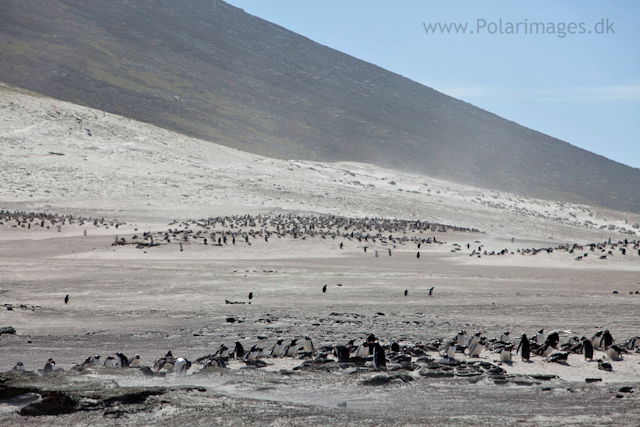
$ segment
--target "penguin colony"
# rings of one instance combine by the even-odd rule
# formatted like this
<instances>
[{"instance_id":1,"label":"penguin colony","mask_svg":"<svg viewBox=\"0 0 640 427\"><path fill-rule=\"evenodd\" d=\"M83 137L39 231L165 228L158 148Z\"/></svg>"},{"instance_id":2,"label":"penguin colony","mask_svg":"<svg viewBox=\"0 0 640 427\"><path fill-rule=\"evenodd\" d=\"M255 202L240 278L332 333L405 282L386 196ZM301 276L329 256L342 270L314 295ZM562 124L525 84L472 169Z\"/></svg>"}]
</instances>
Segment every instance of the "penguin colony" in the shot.
<instances>
[{"instance_id":1,"label":"penguin colony","mask_svg":"<svg viewBox=\"0 0 640 427\"><path fill-rule=\"evenodd\" d=\"M463 330L450 339L438 339L411 344L383 343L372 333L360 342L354 339L344 344L324 345L316 349L310 336L288 340L281 338L269 348L255 344L248 348L237 340L231 348L222 343L216 351L198 358L192 362L183 357L175 357L171 350L148 366L142 366L140 354L128 359L121 351L103 358L99 355L89 356L82 362L71 367L71 371L81 371L88 367L99 365L109 368L121 368L136 367L148 370L151 374L173 372L178 376L186 375L196 365L202 370L210 368L228 368L228 363L232 360L253 368L261 368L269 365L268 359L289 358L303 361L303 365L337 362L343 367L355 366L376 371L387 371L389 364L398 368L413 363L436 363L454 365L466 359L490 358L492 353L501 363L512 364L519 354L523 363L530 362L532 358L538 357L549 363L568 364L571 357L583 357L587 360L596 362L599 370L612 371L614 365L607 360L615 362L624 360L624 355L634 352L640 354L640 335L617 345L609 330L600 330L592 338L580 337L571 331L554 330L546 334L542 329L528 338L526 333L514 340L508 331L495 338L488 339L480 331L472 335ZM49 358L43 368L36 370L44 376L63 369L57 367L53 358ZM24 364L19 360L12 371L26 371ZM560 343L562 337L566 337L566 341Z\"/></svg>"},{"instance_id":2,"label":"penguin colony","mask_svg":"<svg viewBox=\"0 0 640 427\"><path fill-rule=\"evenodd\" d=\"M348 218L336 216L304 216L283 214L275 216L263 215L225 216L179 222L175 220L166 231L143 232L142 236L134 235L128 240L116 237L111 246L133 245L139 249L150 248L156 246L175 244L183 251L185 244L201 244L220 247L241 244L251 245L251 240L262 239L268 243L269 239L289 237L304 240L308 238L340 239L338 246L343 249L345 240L358 242L364 245L365 253L369 242L384 245L404 245L414 242L419 250L422 244L445 244L434 236L425 237L417 236L407 237L406 233L444 232L448 231L478 233L477 229L430 222L375 218ZM575 255L575 261L582 261L590 255L599 260L606 260L615 256L640 255L640 240L625 239L617 241L592 242L587 244L569 243L547 248L518 248L515 252L506 249L488 251L481 243L476 248L469 244L465 245L471 252L468 256L499 256L520 254L533 256L544 253L564 252ZM35 229L42 228L61 230L62 226L74 224L108 228L127 224L118 220L20 211L16 212L0 210L0 225L5 224L15 228ZM463 248L455 242L450 252L459 252ZM420 259L420 252L416 252L416 258ZM390 247L387 255L392 256Z\"/></svg>"}]
</instances>

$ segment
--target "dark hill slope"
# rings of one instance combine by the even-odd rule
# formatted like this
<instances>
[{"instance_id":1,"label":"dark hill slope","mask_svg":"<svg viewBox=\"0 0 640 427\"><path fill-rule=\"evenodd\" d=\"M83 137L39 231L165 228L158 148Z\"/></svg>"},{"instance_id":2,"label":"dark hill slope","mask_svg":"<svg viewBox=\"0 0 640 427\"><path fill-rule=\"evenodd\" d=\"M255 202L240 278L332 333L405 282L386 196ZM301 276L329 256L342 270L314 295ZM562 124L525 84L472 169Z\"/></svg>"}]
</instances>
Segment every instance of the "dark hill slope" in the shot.
<instances>
[{"instance_id":1,"label":"dark hill slope","mask_svg":"<svg viewBox=\"0 0 640 427\"><path fill-rule=\"evenodd\" d=\"M243 150L281 158L299 158L330 161L357 161L416 172L469 184L535 196L598 204L623 210L640 211L640 171L615 162L518 125L405 78L316 43L217 0L61 0L55 1L5 0L0 3L0 80L57 98L123 115Z\"/></svg>"}]
</instances>

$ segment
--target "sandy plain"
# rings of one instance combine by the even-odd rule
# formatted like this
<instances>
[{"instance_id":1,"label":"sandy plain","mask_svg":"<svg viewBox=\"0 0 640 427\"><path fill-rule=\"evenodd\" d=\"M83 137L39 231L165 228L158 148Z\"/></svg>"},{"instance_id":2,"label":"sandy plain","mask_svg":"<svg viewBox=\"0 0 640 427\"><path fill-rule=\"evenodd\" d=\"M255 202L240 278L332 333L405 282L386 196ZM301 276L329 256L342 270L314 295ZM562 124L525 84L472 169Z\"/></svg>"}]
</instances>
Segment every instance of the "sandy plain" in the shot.
<instances>
[{"instance_id":1,"label":"sandy plain","mask_svg":"<svg viewBox=\"0 0 640 427\"><path fill-rule=\"evenodd\" d=\"M640 334L640 261L637 249L623 256L617 248L602 261L594 252L579 261L567 251L521 255L517 250L636 239L638 215L567 202L537 200L359 164L336 164L268 159L186 137L106 113L45 98L5 86L0 88L0 209L106 218L99 228L91 222L26 228L14 220L0 223L0 304L12 304L13 310L0 309L0 326L13 326L18 333L0 335L0 371L9 371L20 359L30 371L42 367L49 356L66 372L30 380L42 390L99 391L162 387L160 394L150 394L133 403L119 400L62 415L22 416L17 411L30 402L14 398L0 403L0 421L22 425L181 425L297 425L301 424L398 425L636 425L639 417L640 355L631 351L620 361L611 361L614 372L605 372L579 355L570 355L567 364L548 363L541 356L524 363L515 354L513 364L501 364L498 355L485 351L479 359L505 369L503 377L454 375L439 377L423 375L428 365L381 374L366 367L336 368L336 363L299 369L303 360L266 358L267 367L253 370L234 360L227 369L200 374L196 364L186 377L145 377L136 370L97 368L78 375L68 370L91 354L138 354L147 366L168 351L191 360L215 351L222 342L271 347L278 338L312 337L317 348L376 335L382 343L411 344L451 338L461 329L494 338L507 329L516 337L542 328L567 330L589 337L600 329L609 329L619 344ZM362 242L352 239L290 236L215 246L194 239L153 247L111 246L115 239L178 228L211 233L196 220L225 215L290 215L402 218L474 228L479 232L407 232L408 236L435 237L441 244ZM469 255L479 245L488 252L508 249L508 255ZM367 385L366 380L385 374L380 386ZM255 294L250 304L225 304L225 300L248 302L248 292ZM84 394L77 401L107 401Z\"/></svg>"}]
</instances>

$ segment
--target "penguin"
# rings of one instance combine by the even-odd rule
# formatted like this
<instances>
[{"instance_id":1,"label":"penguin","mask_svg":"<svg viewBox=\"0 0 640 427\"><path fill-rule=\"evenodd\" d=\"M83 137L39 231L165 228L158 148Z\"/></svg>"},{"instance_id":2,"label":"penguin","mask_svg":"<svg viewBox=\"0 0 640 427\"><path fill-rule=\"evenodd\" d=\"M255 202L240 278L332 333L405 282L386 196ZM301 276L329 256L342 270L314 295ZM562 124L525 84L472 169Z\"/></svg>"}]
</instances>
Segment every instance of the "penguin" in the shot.
<instances>
[{"instance_id":1,"label":"penguin","mask_svg":"<svg viewBox=\"0 0 640 427\"><path fill-rule=\"evenodd\" d=\"M541 345L544 344L545 340L544 328L542 329L540 329L537 334L533 337L534 342Z\"/></svg>"},{"instance_id":2,"label":"penguin","mask_svg":"<svg viewBox=\"0 0 640 427\"><path fill-rule=\"evenodd\" d=\"M478 358L484 348L484 346L480 341L476 343L475 343L469 347L469 357L476 358Z\"/></svg>"},{"instance_id":3,"label":"penguin","mask_svg":"<svg viewBox=\"0 0 640 427\"><path fill-rule=\"evenodd\" d=\"M93 355L95 356L91 356L88 358L89 362L98 365L103 365L102 361L101 360L101 356L99 355Z\"/></svg>"},{"instance_id":4,"label":"penguin","mask_svg":"<svg viewBox=\"0 0 640 427\"><path fill-rule=\"evenodd\" d=\"M621 353L622 355L623 350L619 347L616 345L612 345L608 347L607 352L607 356L613 360L622 360Z\"/></svg>"},{"instance_id":5,"label":"penguin","mask_svg":"<svg viewBox=\"0 0 640 427\"><path fill-rule=\"evenodd\" d=\"M349 349L345 346L339 345L334 348L334 353L337 358L339 363L348 363L349 361Z\"/></svg>"},{"instance_id":6,"label":"penguin","mask_svg":"<svg viewBox=\"0 0 640 427\"><path fill-rule=\"evenodd\" d=\"M583 337L582 340L583 348L582 346L583 353L584 351L585 360L593 360L593 354L594 352L593 347L590 341L585 337Z\"/></svg>"},{"instance_id":7,"label":"penguin","mask_svg":"<svg viewBox=\"0 0 640 427\"><path fill-rule=\"evenodd\" d=\"M237 358L243 358L245 351L242 345L239 341L236 341L235 343L235 347L234 351L236 359Z\"/></svg>"},{"instance_id":8,"label":"penguin","mask_svg":"<svg viewBox=\"0 0 640 427\"><path fill-rule=\"evenodd\" d=\"M327 285L325 284L322 289L322 292L325 293L326 293L327 289Z\"/></svg>"},{"instance_id":9,"label":"penguin","mask_svg":"<svg viewBox=\"0 0 640 427\"><path fill-rule=\"evenodd\" d=\"M69 295L66 295L64 300L65 304L68 304L69 302Z\"/></svg>"},{"instance_id":10,"label":"penguin","mask_svg":"<svg viewBox=\"0 0 640 427\"><path fill-rule=\"evenodd\" d=\"M591 343L594 348L598 348L601 347L601 343L603 338L603 331L599 331L590 339Z\"/></svg>"},{"instance_id":11,"label":"penguin","mask_svg":"<svg viewBox=\"0 0 640 427\"><path fill-rule=\"evenodd\" d=\"M513 346L507 346L501 351L500 356L500 360L505 363L511 363L512 361L512 355L511 353Z\"/></svg>"},{"instance_id":12,"label":"penguin","mask_svg":"<svg viewBox=\"0 0 640 427\"><path fill-rule=\"evenodd\" d=\"M419 259L420 257L420 253L418 250L416 257Z\"/></svg>"},{"instance_id":13,"label":"penguin","mask_svg":"<svg viewBox=\"0 0 640 427\"><path fill-rule=\"evenodd\" d=\"M375 251L375 257L378 257L378 251Z\"/></svg>"},{"instance_id":14,"label":"penguin","mask_svg":"<svg viewBox=\"0 0 640 427\"><path fill-rule=\"evenodd\" d=\"M303 342L303 351L312 353L314 352L314 348L313 343L309 335L306 335Z\"/></svg>"},{"instance_id":15,"label":"penguin","mask_svg":"<svg viewBox=\"0 0 640 427\"><path fill-rule=\"evenodd\" d=\"M601 345L606 348L612 345L613 345L614 341L615 341L610 333L608 329L606 329L603 333Z\"/></svg>"},{"instance_id":16,"label":"penguin","mask_svg":"<svg viewBox=\"0 0 640 427\"><path fill-rule=\"evenodd\" d=\"M289 345L284 347L281 357L294 357L296 356L298 352L297 339L293 339Z\"/></svg>"},{"instance_id":17,"label":"penguin","mask_svg":"<svg viewBox=\"0 0 640 427\"><path fill-rule=\"evenodd\" d=\"M19 361L18 361L16 365L12 368L12 371L20 371L22 372L27 370L25 368L23 362Z\"/></svg>"},{"instance_id":18,"label":"penguin","mask_svg":"<svg viewBox=\"0 0 640 427\"><path fill-rule=\"evenodd\" d=\"M189 370L191 366L191 362L186 359L181 357L176 360L175 365L175 375L178 376L183 376L187 375L187 371Z\"/></svg>"},{"instance_id":19,"label":"penguin","mask_svg":"<svg viewBox=\"0 0 640 427\"><path fill-rule=\"evenodd\" d=\"M559 341L559 334L556 332L552 332L547 336L546 341L551 347L556 348Z\"/></svg>"},{"instance_id":20,"label":"penguin","mask_svg":"<svg viewBox=\"0 0 640 427\"><path fill-rule=\"evenodd\" d=\"M130 366L128 358L123 354L121 352L117 352L119 353L116 353L117 358L116 361L116 367L123 368L129 367Z\"/></svg>"},{"instance_id":21,"label":"penguin","mask_svg":"<svg viewBox=\"0 0 640 427\"><path fill-rule=\"evenodd\" d=\"M454 360L455 360L456 347L455 344L455 339L454 339L449 342L449 343L445 349L443 355L443 359Z\"/></svg>"},{"instance_id":22,"label":"penguin","mask_svg":"<svg viewBox=\"0 0 640 427\"><path fill-rule=\"evenodd\" d=\"M55 361L50 357L46 363L42 371L43 375L47 375L52 373L55 367Z\"/></svg>"},{"instance_id":23,"label":"penguin","mask_svg":"<svg viewBox=\"0 0 640 427\"><path fill-rule=\"evenodd\" d=\"M481 334L482 333L478 332L470 339L469 346L470 349L473 345L480 343L481 339Z\"/></svg>"},{"instance_id":24,"label":"penguin","mask_svg":"<svg viewBox=\"0 0 640 427\"><path fill-rule=\"evenodd\" d=\"M217 356L226 359L229 357L230 353L230 351L228 347L223 343L222 342L218 350L216 351L215 356Z\"/></svg>"},{"instance_id":25,"label":"penguin","mask_svg":"<svg viewBox=\"0 0 640 427\"><path fill-rule=\"evenodd\" d=\"M371 334L367 337L367 342L372 343L376 341L377 341L377 339L373 333Z\"/></svg>"},{"instance_id":26,"label":"penguin","mask_svg":"<svg viewBox=\"0 0 640 427\"><path fill-rule=\"evenodd\" d=\"M242 360L244 362L252 362L259 358L262 352L262 349L257 347L256 345L253 345L249 351L245 353L245 354Z\"/></svg>"},{"instance_id":27,"label":"penguin","mask_svg":"<svg viewBox=\"0 0 640 427\"><path fill-rule=\"evenodd\" d=\"M547 362L566 363L568 359L569 352L556 352L551 354L547 360Z\"/></svg>"},{"instance_id":28,"label":"penguin","mask_svg":"<svg viewBox=\"0 0 640 427\"><path fill-rule=\"evenodd\" d=\"M400 347L398 343L397 342L393 342L391 345L391 351L394 353L399 353L400 351Z\"/></svg>"},{"instance_id":29,"label":"penguin","mask_svg":"<svg viewBox=\"0 0 640 427\"><path fill-rule=\"evenodd\" d=\"M248 299L251 300L252 300L253 296L253 294L251 291L248 296Z\"/></svg>"},{"instance_id":30,"label":"penguin","mask_svg":"<svg viewBox=\"0 0 640 427\"><path fill-rule=\"evenodd\" d=\"M466 346L467 333L464 329L457 334L455 343L460 346Z\"/></svg>"},{"instance_id":31,"label":"penguin","mask_svg":"<svg viewBox=\"0 0 640 427\"><path fill-rule=\"evenodd\" d=\"M408 290L406 290L405 289L404 294L405 297L408 296Z\"/></svg>"},{"instance_id":32,"label":"penguin","mask_svg":"<svg viewBox=\"0 0 640 427\"><path fill-rule=\"evenodd\" d=\"M598 368L601 370L603 370L611 372L613 369L612 370L612 366L610 363L602 361L602 359L597 359L598 364Z\"/></svg>"},{"instance_id":33,"label":"penguin","mask_svg":"<svg viewBox=\"0 0 640 427\"><path fill-rule=\"evenodd\" d=\"M369 345L372 347L373 355L373 364L375 369L382 371L387 371L385 355L384 349L382 347L379 343L376 342Z\"/></svg>"},{"instance_id":34,"label":"penguin","mask_svg":"<svg viewBox=\"0 0 640 427\"><path fill-rule=\"evenodd\" d=\"M277 343L275 344L271 350L271 354L270 352L271 357L280 357L282 354L285 347L283 343L284 339L278 339Z\"/></svg>"},{"instance_id":35,"label":"penguin","mask_svg":"<svg viewBox=\"0 0 640 427\"><path fill-rule=\"evenodd\" d=\"M435 287L431 287L429 290L429 291L428 295L431 296L432 296L432 295L434 288Z\"/></svg>"},{"instance_id":36,"label":"penguin","mask_svg":"<svg viewBox=\"0 0 640 427\"><path fill-rule=\"evenodd\" d=\"M105 360L103 364L105 367L114 368L116 367L116 361L114 357L112 356L108 356Z\"/></svg>"},{"instance_id":37,"label":"penguin","mask_svg":"<svg viewBox=\"0 0 640 427\"><path fill-rule=\"evenodd\" d=\"M511 342L510 335L509 331L505 331L501 336L499 340L500 341L504 343L508 343Z\"/></svg>"},{"instance_id":38,"label":"penguin","mask_svg":"<svg viewBox=\"0 0 640 427\"><path fill-rule=\"evenodd\" d=\"M134 357L129 360L129 366L136 367L140 365L140 358L139 354L136 354Z\"/></svg>"},{"instance_id":39,"label":"penguin","mask_svg":"<svg viewBox=\"0 0 640 427\"><path fill-rule=\"evenodd\" d=\"M370 347L369 346L367 342L365 341L364 343L359 346L358 347L355 354L355 357L361 358L365 358L369 356Z\"/></svg>"},{"instance_id":40,"label":"penguin","mask_svg":"<svg viewBox=\"0 0 640 427\"><path fill-rule=\"evenodd\" d=\"M530 356L531 350L528 338L527 338L526 334L523 333L521 338L520 343L517 348L516 353L522 348L521 352L521 356L523 361L528 361L530 360Z\"/></svg>"}]
</instances>

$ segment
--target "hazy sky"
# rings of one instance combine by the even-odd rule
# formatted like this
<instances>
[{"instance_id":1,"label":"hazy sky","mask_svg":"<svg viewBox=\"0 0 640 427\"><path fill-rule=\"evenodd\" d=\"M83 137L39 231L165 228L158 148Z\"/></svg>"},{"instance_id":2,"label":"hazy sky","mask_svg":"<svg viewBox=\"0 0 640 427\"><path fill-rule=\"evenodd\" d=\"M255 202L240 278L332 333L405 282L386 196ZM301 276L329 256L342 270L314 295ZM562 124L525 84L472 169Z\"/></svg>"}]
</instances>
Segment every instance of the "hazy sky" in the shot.
<instances>
[{"instance_id":1,"label":"hazy sky","mask_svg":"<svg viewBox=\"0 0 640 427\"><path fill-rule=\"evenodd\" d=\"M231 4L320 43L389 70L528 127L630 166L640 167L640 0L608 2L603 0L563 1L475 1L377 0L226 0ZM466 32L441 33L441 26L427 33L428 27L439 24L467 23ZM533 27L532 23L544 23L544 27Z\"/></svg>"}]
</instances>

